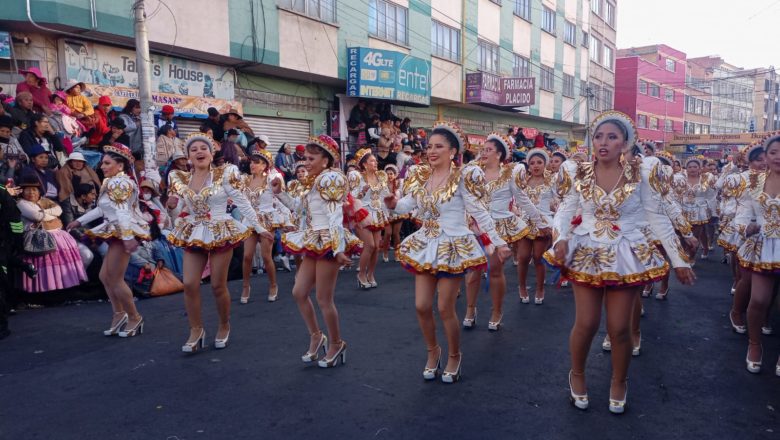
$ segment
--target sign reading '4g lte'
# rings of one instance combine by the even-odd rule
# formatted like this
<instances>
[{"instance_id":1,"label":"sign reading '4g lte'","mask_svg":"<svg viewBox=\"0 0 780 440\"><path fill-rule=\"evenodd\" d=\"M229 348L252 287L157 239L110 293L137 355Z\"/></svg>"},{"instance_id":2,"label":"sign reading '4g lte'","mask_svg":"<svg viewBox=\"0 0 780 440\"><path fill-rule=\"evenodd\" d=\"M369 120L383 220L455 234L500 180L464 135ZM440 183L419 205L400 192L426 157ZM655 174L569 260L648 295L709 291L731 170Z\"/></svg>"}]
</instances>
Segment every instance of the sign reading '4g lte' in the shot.
<instances>
[{"instance_id":1,"label":"sign reading '4g lte'","mask_svg":"<svg viewBox=\"0 0 780 440\"><path fill-rule=\"evenodd\" d=\"M431 67L430 62L416 57L393 51L360 47L348 47L347 96L355 97L401 101L415 104L430 105L431 83Z\"/></svg>"}]
</instances>

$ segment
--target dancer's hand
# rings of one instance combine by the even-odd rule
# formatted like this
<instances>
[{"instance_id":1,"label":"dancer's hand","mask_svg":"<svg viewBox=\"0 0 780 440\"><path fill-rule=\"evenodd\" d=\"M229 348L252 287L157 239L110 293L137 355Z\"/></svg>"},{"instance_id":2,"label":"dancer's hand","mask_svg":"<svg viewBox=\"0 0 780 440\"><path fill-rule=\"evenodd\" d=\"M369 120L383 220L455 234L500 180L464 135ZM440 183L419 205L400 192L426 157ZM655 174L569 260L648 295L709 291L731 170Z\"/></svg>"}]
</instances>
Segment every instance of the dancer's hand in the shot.
<instances>
[{"instance_id":1,"label":"dancer's hand","mask_svg":"<svg viewBox=\"0 0 780 440\"><path fill-rule=\"evenodd\" d=\"M395 195L389 195L384 198L385 205L386 205L388 209L392 210L396 207L398 199Z\"/></svg>"},{"instance_id":2,"label":"dancer's hand","mask_svg":"<svg viewBox=\"0 0 780 440\"><path fill-rule=\"evenodd\" d=\"M280 180L279 179L275 179L271 182L271 186L274 194L278 194L280 193L282 188L282 184Z\"/></svg>"},{"instance_id":3,"label":"dancer's hand","mask_svg":"<svg viewBox=\"0 0 780 440\"><path fill-rule=\"evenodd\" d=\"M680 267L675 269L675 274L677 278L682 284L687 285L693 285L696 278L694 271L688 267Z\"/></svg>"},{"instance_id":4,"label":"dancer's hand","mask_svg":"<svg viewBox=\"0 0 780 440\"><path fill-rule=\"evenodd\" d=\"M134 238L133 239L127 240L123 240L124 249L126 253L131 254L136 251L139 245L138 241Z\"/></svg>"},{"instance_id":5,"label":"dancer's hand","mask_svg":"<svg viewBox=\"0 0 780 440\"><path fill-rule=\"evenodd\" d=\"M264 239L272 241L275 239L274 234L266 230L261 228L261 229L257 231L261 239Z\"/></svg>"},{"instance_id":6,"label":"dancer's hand","mask_svg":"<svg viewBox=\"0 0 780 440\"><path fill-rule=\"evenodd\" d=\"M81 224L79 221L73 221L69 223L66 228L66 231L69 231L73 229L78 228L82 225Z\"/></svg>"},{"instance_id":7,"label":"dancer's hand","mask_svg":"<svg viewBox=\"0 0 780 440\"><path fill-rule=\"evenodd\" d=\"M692 236L684 239L685 241L686 248L690 250L694 250L698 248L699 244L699 242L697 238Z\"/></svg>"},{"instance_id":8,"label":"dancer's hand","mask_svg":"<svg viewBox=\"0 0 780 440\"><path fill-rule=\"evenodd\" d=\"M751 224L747 226L745 234L749 237L750 236L754 235L759 232L760 232L760 226L756 223L751 223Z\"/></svg>"},{"instance_id":9,"label":"dancer's hand","mask_svg":"<svg viewBox=\"0 0 780 440\"><path fill-rule=\"evenodd\" d=\"M555 244L554 248L554 252L557 262L565 262L565 259L568 254L568 240L561 240Z\"/></svg>"},{"instance_id":10,"label":"dancer's hand","mask_svg":"<svg viewBox=\"0 0 780 440\"><path fill-rule=\"evenodd\" d=\"M496 249L496 255L502 264L512 256L512 252L510 248L506 245L502 246L501 246Z\"/></svg>"},{"instance_id":11,"label":"dancer's hand","mask_svg":"<svg viewBox=\"0 0 780 440\"><path fill-rule=\"evenodd\" d=\"M335 255L335 259L337 263L338 263L342 266L351 267L353 263L351 258L344 253L342 252Z\"/></svg>"}]
</instances>

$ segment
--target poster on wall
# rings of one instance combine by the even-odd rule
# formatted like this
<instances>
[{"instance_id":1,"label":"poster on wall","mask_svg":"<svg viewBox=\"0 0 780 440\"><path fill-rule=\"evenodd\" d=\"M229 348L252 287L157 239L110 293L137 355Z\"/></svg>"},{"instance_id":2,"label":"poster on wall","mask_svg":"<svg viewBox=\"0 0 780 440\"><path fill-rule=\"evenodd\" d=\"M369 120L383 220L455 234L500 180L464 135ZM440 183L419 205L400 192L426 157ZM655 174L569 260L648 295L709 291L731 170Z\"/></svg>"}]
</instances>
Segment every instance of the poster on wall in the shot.
<instances>
[{"instance_id":1,"label":"poster on wall","mask_svg":"<svg viewBox=\"0 0 780 440\"><path fill-rule=\"evenodd\" d=\"M11 37L9 32L0 32L0 59L11 59Z\"/></svg>"},{"instance_id":2,"label":"poster on wall","mask_svg":"<svg viewBox=\"0 0 780 440\"><path fill-rule=\"evenodd\" d=\"M206 115L208 107L215 107L222 112L232 108L241 110L241 104L235 100L234 78L232 69L224 67L155 54L151 54L151 80L153 100L160 107L164 105L172 105L180 115ZM61 57L64 61L62 76L67 80L74 80L85 83L87 87L86 94L95 105L101 95L111 96L114 106L122 106L129 99L138 97L138 78L135 51L71 39L63 39L60 43Z\"/></svg>"}]
</instances>

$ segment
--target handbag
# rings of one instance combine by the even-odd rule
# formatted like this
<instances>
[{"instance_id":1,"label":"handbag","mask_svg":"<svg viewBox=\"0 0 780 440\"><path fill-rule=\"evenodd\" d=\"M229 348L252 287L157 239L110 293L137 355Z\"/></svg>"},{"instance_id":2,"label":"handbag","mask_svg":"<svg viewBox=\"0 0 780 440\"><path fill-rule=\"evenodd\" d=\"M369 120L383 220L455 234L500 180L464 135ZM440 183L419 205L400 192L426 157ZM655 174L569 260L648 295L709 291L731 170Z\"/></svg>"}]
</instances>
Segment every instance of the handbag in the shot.
<instances>
[{"instance_id":1,"label":"handbag","mask_svg":"<svg viewBox=\"0 0 780 440\"><path fill-rule=\"evenodd\" d=\"M25 232L23 236L23 250L27 253L33 255L44 255L53 252L57 250L56 242L53 235L41 228L41 223L36 224L38 225L32 227Z\"/></svg>"},{"instance_id":2,"label":"handbag","mask_svg":"<svg viewBox=\"0 0 780 440\"><path fill-rule=\"evenodd\" d=\"M153 279L150 290L151 296L164 296L183 291L184 287L182 282L178 279L174 273L167 268L163 267L155 270Z\"/></svg>"}]
</instances>

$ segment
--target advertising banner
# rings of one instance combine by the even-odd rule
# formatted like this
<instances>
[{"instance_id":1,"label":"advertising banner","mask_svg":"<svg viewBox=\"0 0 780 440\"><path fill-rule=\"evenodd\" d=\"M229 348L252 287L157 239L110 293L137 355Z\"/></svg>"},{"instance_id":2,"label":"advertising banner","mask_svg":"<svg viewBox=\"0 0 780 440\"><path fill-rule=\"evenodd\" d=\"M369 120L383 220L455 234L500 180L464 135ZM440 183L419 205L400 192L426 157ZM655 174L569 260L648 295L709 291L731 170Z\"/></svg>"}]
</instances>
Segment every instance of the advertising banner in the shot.
<instances>
[{"instance_id":1,"label":"advertising banner","mask_svg":"<svg viewBox=\"0 0 780 440\"><path fill-rule=\"evenodd\" d=\"M671 145L719 145L740 144L745 145L760 141L772 133L769 132L750 132L748 133L724 134L681 134L675 133L672 140L668 143Z\"/></svg>"},{"instance_id":2,"label":"advertising banner","mask_svg":"<svg viewBox=\"0 0 780 440\"><path fill-rule=\"evenodd\" d=\"M0 32L0 59L11 59L11 35L7 32Z\"/></svg>"},{"instance_id":3,"label":"advertising banner","mask_svg":"<svg viewBox=\"0 0 780 440\"><path fill-rule=\"evenodd\" d=\"M521 107L533 105L535 102L535 78L525 78L501 77L486 72L466 73L466 103L487 104L506 107Z\"/></svg>"},{"instance_id":4,"label":"advertising banner","mask_svg":"<svg viewBox=\"0 0 780 440\"><path fill-rule=\"evenodd\" d=\"M399 52L361 47L348 47L347 51L348 56L347 77L347 96L398 101L422 105L430 105L431 83L431 65L428 61Z\"/></svg>"},{"instance_id":5,"label":"advertising banner","mask_svg":"<svg viewBox=\"0 0 780 440\"><path fill-rule=\"evenodd\" d=\"M180 115L206 115L208 107L215 107L222 112L232 107L241 111L241 105L235 99L233 71L229 68L176 58L151 54L151 67L152 98L159 108L163 105L172 105ZM100 95L110 95L114 106L122 106L130 98L138 98L138 81L135 51L70 39L61 40L60 48L64 62L63 84L72 79L87 84L86 94L95 105Z\"/></svg>"}]
</instances>

